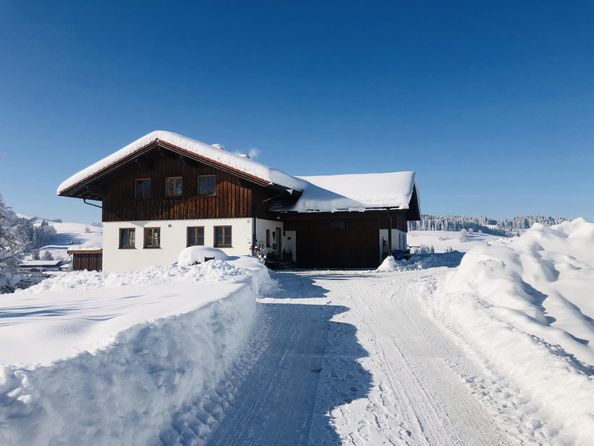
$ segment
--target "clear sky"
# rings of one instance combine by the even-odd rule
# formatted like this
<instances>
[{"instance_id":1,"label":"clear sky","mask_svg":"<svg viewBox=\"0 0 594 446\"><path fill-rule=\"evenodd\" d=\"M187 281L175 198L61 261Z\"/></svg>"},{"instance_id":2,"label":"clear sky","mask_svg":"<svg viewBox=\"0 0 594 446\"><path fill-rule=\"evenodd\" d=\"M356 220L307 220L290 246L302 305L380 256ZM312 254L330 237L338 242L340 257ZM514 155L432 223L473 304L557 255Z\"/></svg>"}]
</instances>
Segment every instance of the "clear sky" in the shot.
<instances>
[{"instance_id":1,"label":"clear sky","mask_svg":"<svg viewBox=\"0 0 594 446\"><path fill-rule=\"evenodd\" d=\"M276 1L212 2L122 1L33 2L0 0L0 191L9 205L23 213L88 222L101 220L99 212L76 199L55 197L56 186L71 174L154 129L170 130L238 151L259 148L258 160L296 175L411 170L417 171L423 213L501 216L535 214L594 217L594 3L590 1Z\"/></svg>"}]
</instances>

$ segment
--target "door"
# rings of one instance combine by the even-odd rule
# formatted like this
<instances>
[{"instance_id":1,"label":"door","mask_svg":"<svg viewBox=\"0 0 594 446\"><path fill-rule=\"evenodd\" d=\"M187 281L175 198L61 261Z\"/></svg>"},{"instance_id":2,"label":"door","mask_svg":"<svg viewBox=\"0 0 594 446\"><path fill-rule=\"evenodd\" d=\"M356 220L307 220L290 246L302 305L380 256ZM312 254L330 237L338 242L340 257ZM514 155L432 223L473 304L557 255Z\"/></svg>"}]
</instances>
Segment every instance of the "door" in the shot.
<instances>
[{"instance_id":1,"label":"door","mask_svg":"<svg viewBox=\"0 0 594 446\"><path fill-rule=\"evenodd\" d=\"M282 232L281 228L277 227L276 230L276 252L279 258L280 259L282 255Z\"/></svg>"}]
</instances>

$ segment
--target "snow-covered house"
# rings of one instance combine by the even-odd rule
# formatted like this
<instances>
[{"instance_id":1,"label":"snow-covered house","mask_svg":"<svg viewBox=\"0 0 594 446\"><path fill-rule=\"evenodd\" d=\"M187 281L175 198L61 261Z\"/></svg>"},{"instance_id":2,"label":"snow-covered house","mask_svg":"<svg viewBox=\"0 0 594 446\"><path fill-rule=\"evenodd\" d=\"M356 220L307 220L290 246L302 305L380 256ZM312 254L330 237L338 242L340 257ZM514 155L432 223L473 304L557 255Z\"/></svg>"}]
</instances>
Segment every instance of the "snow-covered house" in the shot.
<instances>
[{"instance_id":1,"label":"snow-covered house","mask_svg":"<svg viewBox=\"0 0 594 446\"><path fill-rule=\"evenodd\" d=\"M228 152L221 145L211 145L168 131L154 131L77 173L62 183L57 190L58 195L102 202L103 240L103 268L108 271L124 271L174 262L182 248L194 245L219 247L230 255L247 255L254 252L255 247L272 250L280 257L290 257L299 267L376 267L391 250L403 250L406 246L407 221L420 219L418 195L414 172L296 177L264 165L244 156Z\"/></svg>"}]
</instances>

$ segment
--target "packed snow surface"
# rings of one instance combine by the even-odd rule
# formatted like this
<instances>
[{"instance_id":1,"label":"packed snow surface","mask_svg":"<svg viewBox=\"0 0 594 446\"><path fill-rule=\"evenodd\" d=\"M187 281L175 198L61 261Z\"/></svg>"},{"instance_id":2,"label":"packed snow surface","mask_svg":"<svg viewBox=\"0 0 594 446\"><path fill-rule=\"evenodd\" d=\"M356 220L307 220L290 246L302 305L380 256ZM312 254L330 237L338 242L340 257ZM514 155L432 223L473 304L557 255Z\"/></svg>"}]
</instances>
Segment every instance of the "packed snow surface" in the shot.
<instances>
[{"instance_id":1,"label":"packed snow surface","mask_svg":"<svg viewBox=\"0 0 594 446\"><path fill-rule=\"evenodd\" d=\"M577 219L549 228L538 223L522 235L510 240L505 246L483 246L472 249L465 255L458 269L448 275L443 287L434 300L429 301L437 314L471 346L482 355L491 367L508 376L532 403L535 416L562 442L569 444L591 444L594 434L594 272L594 224L583 219Z\"/></svg>"},{"instance_id":2,"label":"packed snow surface","mask_svg":"<svg viewBox=\"0 0 594 446\"><path fill-rule=\"evenodd\" d=\"M355 174L320 176L305 176L299 178L307 182L302 194L293 206L282 210L297 212L329 212L350 210L354 211L375 208L396 207L402 209L408 209L415 185L415 175L413 171L367 174Z\"/></svg>"},{"instance_id":3,"label":"packed snow surface","mask_svg":"<svg viewBox=\"0 0 594 446\"><path fill-rule=\"evenodd\" d=\"M182 135L167 131L158 130L145 135L110 155L100 160L75 174L60 184L57 190L58 196L67 189L92 176L104 169L116 163L157 139L173 145L187 151L225 165L274 184L282 186L289 189L300 190L304 187L305 183L301 180L240 155L225 151L220 145L210 145Z\"/></svg>"},{"instance_id":4,"label":"packed snow surface","mask_svg":"<svg viewBox=\"0 0 594 446\"><path fill-rule=\"evenodd\" d=\"M223 260L227 260L228 256L220 249L200 246L194 246L183 249L178 257L178 264L185 266L190 266L198 263L202 263L206 261L206 259Z\"/></svg>"},{"instance_id":5,"label":"packed snow surface","mask_svg":"<svg viewBox=\"0 0 594 446\"><path fill-rule=\"evenodd\" d=\"M196 419L191 423L195 442L209 433L233 389L221 387L224 377L243 350L254 323L257 293L272 284L266 268L254 258L241 258L227 262L215 261L189 267L173 266L159 267L133 273L78 272L59 275L25 291L2 296L3 307L0 334L0 444L122 444L154 444L186 405L192 405Z\"/></svg>"}]
</instances>

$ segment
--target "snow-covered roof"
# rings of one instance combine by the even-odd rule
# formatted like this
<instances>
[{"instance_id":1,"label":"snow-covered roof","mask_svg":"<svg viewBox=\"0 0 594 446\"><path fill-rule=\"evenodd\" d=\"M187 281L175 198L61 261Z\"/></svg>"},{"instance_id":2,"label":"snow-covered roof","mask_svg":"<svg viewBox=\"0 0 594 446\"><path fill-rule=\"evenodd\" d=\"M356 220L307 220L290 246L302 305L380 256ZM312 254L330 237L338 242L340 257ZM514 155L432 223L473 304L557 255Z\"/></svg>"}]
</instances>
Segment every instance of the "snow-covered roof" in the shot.
<instances>
[{"instance_id":1,"label":"snow-covered roof","mask_svg":"<svg viewBox=\"0 0 594 446\"><path fill-rule=\"evenodd\" d=\"M288 189L300 191L305 187L305 183L299 179L245 157L226 151L219 145L210 145L188 137L171 132L158 130L145 135L110 155L83 169L60 184L56 193L60 195L70 188L89 179L103 170L123 160L156 140L169 144L180 149L251 176L265 183L274 184Z\"/></svg>"},{"instance_id":2,"label":"snow-covered roof","mask_svg":"<svg viewBox=\"0 0 594 446\"><path fill-rule=\"evenodd\" d=\"M18 264L21 267L54 267L58 266L63 262L60 260L24 260Z\"/></svg>"},{"instance_id":3,"label":"snow-covered roof","mask_svg":"<svg viewBox=\"0 0 594 446\"><path fill-rule=\"evenodd\" d=\"M415 187L415 173L411 171L385 173L333 175L327 176L309 176L297 177L307 182L302 194L294 205L280 210L290 212L327 212L350 211L363 211L371 209L393 208L408 209Z\"/></svg>"}]
</instances>

